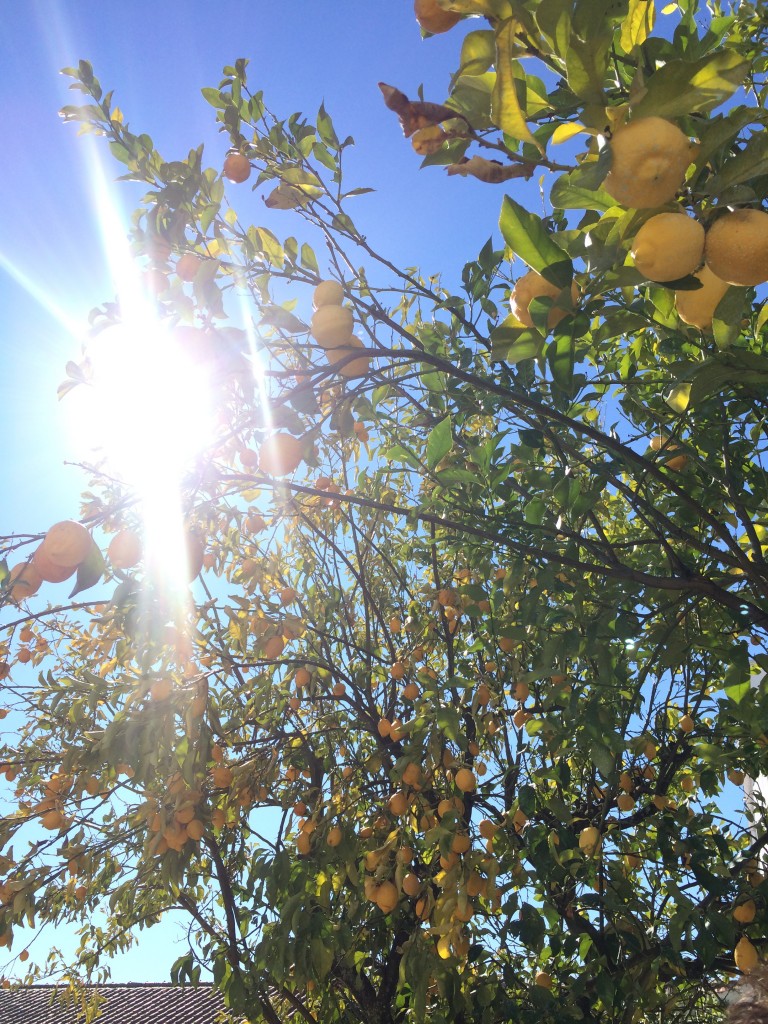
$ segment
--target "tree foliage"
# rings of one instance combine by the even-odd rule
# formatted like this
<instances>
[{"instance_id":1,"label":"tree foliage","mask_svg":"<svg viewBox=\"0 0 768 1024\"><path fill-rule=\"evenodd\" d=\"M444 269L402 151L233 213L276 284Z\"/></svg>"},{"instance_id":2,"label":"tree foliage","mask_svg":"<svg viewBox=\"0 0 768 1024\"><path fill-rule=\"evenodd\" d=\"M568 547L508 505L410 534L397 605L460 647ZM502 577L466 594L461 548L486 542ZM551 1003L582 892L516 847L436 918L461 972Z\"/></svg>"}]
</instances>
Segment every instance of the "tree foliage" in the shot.
<instances>
[{"instance_id":1,"label":"tree foliage","mask_svg":"<svg viewBox=\"0 0 768 1024\"><path fill-rule=\"evenodd\" d=\"M299 237L240 221L236 185L204 165L202 148L165 162L148 136L133 132L86 62L66 71L88 102L62 113L101 137L145 191L131 241L171 351L205 369L215 420L204 449L187 465L178 496L183 542L197 580L179 596L162 558L101 557L120 530L142 538L147 497L104 465L94 467L81 518L95 540L69 600L48 605L7 578L5 775L13 810L0 823L0 942L23 944L25 922L50 921L82 927L81 966L93 970L169 907L188 911L194 936L173 977L193 981L205 964L235 1009L272 1024L289 1016L309 1022L675 1020L712 1006L715 990L738 973L733 953L742 938L759 947L768 923L768 884L759 868L765 828L740 814L740 781L768 772L768 689L749 678L768 665L764 645L768 620L765 321L758 288L725 285L708 327L687 325L676 306L702 285L692 272L658 284L643 276L629 254L639 227L661 211L688 212L706 227L735 208L761 210L767 191L765 10L679 0L658 13L650 0L439 0L439 9L458 13L459 61L444 102L414 100L392 85L381 93L425 164L499 188L500 233L464 264L460 282L392 264L354 225L358 188L341 173L347 147L323 106L315 119L274 116L239 59L205 95L233 152L247 158L253 186ZM616 203L611 138L647 118L664 117L695 143L670 201L637 209ZM312 323L312 290L325 278L339 280L361 344L324 348ZM514 281L530 269L555 288L529 303L529 326L507 307ZM128 313L124 299L92 313L94 353L106 349ZM69 368L62 391L99 384L94 354ZM514 179L541 176L543 217L516 199ZM296 469L267 460L274 434L297 438ZM9 561L23 566L43 537L7 537ZM125 416L151 417L139 390Z\"/></svg>"}]
</instances>

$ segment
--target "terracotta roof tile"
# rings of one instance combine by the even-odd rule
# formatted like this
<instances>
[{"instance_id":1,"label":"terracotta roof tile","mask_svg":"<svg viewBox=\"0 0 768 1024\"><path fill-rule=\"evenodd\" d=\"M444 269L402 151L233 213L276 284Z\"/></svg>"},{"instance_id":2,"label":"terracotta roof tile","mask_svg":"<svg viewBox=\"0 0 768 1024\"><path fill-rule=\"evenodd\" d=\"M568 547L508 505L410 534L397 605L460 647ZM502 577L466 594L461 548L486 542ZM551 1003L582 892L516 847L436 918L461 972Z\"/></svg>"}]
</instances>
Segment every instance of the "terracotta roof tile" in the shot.
<instances>
[{"instance_id":1,"label":"terracotta roof tile","mask_svg":"<svg viewBox=\"0 0 768 1024\"><path fill-rule=\"evenodd\" d=\"M202 984L196 987L179 987L168 984L111 984L94 987L104 999L98 1024L221 1024L232 1024L233 1020L225 1011L221 995L210 985ZM5 1024L81 1024L82 1018L66 987L40 985L11 990L0 990L0 1023Z\"/></svg>"}]
</instances>

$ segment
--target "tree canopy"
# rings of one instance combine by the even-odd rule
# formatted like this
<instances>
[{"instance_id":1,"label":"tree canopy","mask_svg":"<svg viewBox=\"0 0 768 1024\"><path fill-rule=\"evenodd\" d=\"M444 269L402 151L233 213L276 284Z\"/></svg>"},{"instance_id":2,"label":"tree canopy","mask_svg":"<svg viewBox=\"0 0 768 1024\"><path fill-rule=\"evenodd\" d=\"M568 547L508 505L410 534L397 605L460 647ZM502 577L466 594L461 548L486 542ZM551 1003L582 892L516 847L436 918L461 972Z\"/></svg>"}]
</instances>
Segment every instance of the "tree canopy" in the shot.
<instances>
[{"instance_id":1,"label":"tree canopy","mask_svg":"<svg viewBox=\"0 0 768 1024\"><path fill-rule=\"evenodd\" d=\"M173 907L190 914L190 951L174 965L174 979L192 983L208 967L233 1008L253 1021L359 1022L672 1021L716 1011L720 987L756 965L768 924L768 885L761 864L767 837L758 806L743 814L740 784L768 772L768 657L768 490L765 458L768 381L762 284L768 279L765 10L761 5L617 0L416 0L422 30L455 33L459 60L446 98L421 98L381 82L382 96L426 170L477 179L499 192L499 233L451 275L396 265L355 227L355 205L369 189L343 176L344 138L322 105L316 117L274 115L239 58L204 95L230 149L222 167L206 167L202 146L170 162L128 122L86 61L65 71L84 100L61 114L105 140L127 179L147 186L131 232L137 282L91 315L92 341L60 389L100 392L108 435L139 467L116 472L113 451L92 467L79 522L61 520L45 535L4 537L3 745L0 754L13 810L0 821L0 944L16 953L34 921L81 929L80 968L96 972L142 928ZM242 222L234 204L251 186L285 217L286 235ZM540 179L541 215L516 199L515 179Z\"/></svg>"}]
</instances>

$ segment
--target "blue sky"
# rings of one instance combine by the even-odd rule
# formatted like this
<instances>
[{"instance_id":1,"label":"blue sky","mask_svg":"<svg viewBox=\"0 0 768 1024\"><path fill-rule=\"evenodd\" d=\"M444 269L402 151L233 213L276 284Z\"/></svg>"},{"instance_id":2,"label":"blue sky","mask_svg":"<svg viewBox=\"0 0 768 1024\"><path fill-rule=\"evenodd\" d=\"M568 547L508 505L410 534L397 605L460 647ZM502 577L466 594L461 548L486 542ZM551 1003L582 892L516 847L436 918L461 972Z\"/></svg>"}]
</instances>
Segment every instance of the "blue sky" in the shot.
<instances>
[{"instance_id":1,"label":"blue sky","mask_svg":"<svg viewBox=\"0 0 768 1024\"><path fill-rule=\"evenodd\" d=\"M0 236L0 304L3 310L0 416L5 443L2 533L43 531L60 518L77 517L84 475L64 462L84 456L67 416L67 398L60 404L55 396L67 359L78 359L90 309L114 297L103 230L94 199L93 160L96 153L110 182L125 170L110 158L105 144L78 136L76 127L59 121L60 106L79 101L58 69L87 58L134 130L149 133L166 159L185 156L190 148L205 142L205 164L220 167L228 142L216 130L214 110L200 96L201 87L218 85L223 65L247 56L251 87L263 89L268 106L281 117L299 109L312 118L323 100L341 137L352 135L358 144L347 156L348 187L373 186L376 192L357 201L356 221L374 246L399 265L420 265L426 273L441 272L454 279L496 228L503 189L470 179L448 178L442 169L418 170L419 160L402 136L395 115L385 108L376 82L383 80L414 96L423 82L426 98L441 102L458 59L461 36L478 22L463 24L447 35L422 42L409 0L383 3L301 2L289 6L276 0L224 0L220 3L131 1L128 5L29 0L5 8L1 52L0 103L4 112L3 227ZM113 980L165 980L186 929L170 922L142 935L139 950L114 962ZM268 225L282 238L295 228L243 186L236 207L247 219ZM125 224L141 193L140 187L117 183L112 192ZM525 191L538 206L535 185L514 184L516 196ZM43 936L33 959L54 939Z\"/></svg>"},{"instance_id":2,"label":"blue sky","mask_svg":"<svg viewBox=\"0 0 768 1024\"><path fill-rule=\"evenodd\" d=\"M395 262L453 274L479 250L497 224L502 190L470 179L447 178L441 168L418 173L419 159L401 135L395 115L385 109L376 83L382 79L413 95L423 81L427 98L444 99L450 72L457 66L462 24L450 34L422 42L409 0L394 3L308 2L287 6L278 2L150 3L143 0L126 5L31 0L5 10L0 88L6 138L3 229L0 235L0 302L5 312L2 334L3 369L0 403L6 445L3 532L45 529L52 514L75 514L81 479L78 471L59 472L63 459L73 457L64 404L60 409L55 394L66 360L79 356L77 333L85 330L88 310L114 296L95 206L89 161L94 151L100 155L108 179L125 169L110 159L106 145L78 137L77 127L60 123L58 108L77 99L58 70L86 57L135 130L148 132L168 160L205 141L207 164L220 166L227 142L216 130L213 110L200 96L200 87L219 84L222 67L240 55L250 58L250 79L278 115L301 110L313 117L322 99L342 135L351 134L358 144L347 160L350 184L374 186L377 193L360 199L356 217L373 242ZM114 191L127 219L141 192L137 187L118 183ZM268 224L268 213L257 197L237 197L244 214ZM273 219L273 229L284 236L294 228Z\"/></svg>"}]
</instances>

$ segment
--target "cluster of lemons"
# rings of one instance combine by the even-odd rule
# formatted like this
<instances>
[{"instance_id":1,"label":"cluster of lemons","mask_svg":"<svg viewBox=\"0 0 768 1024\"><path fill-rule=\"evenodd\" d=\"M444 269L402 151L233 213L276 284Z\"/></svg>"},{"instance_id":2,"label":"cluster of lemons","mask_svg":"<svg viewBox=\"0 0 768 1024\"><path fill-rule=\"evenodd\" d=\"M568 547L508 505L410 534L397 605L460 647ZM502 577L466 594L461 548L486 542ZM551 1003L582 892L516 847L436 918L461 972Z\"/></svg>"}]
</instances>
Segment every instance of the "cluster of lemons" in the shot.
<instances>
[{"instance_id":1,"label":"cluster of lemons","mask_svg":"<svg viewBox=\"0 0 768 1024\"><path fill-rule=\"evenodd\" d=\"M716 308L730 286L752 287L768 281L768 213L753 208L725 209L706 229L701 221L685 212L675 200L698 148L673 122L657 116L639 117L615 128L610 141L612 164L602 187L620 206L637 210L650 210L675 204L676 209L663 210L647 218L634 236L630 252L636 269L651 282L666 284L693 275L701 287L674 290L677 313L685 323L706 330L710 328ZM529 307L534 298L547 297L553 301L546 324L551 331L574 306L579 294L574 283L569 290L558 288L533 270L519 279L509 299L512 313L523 326L534 327Z\"/></svg>"}]
</instances>

